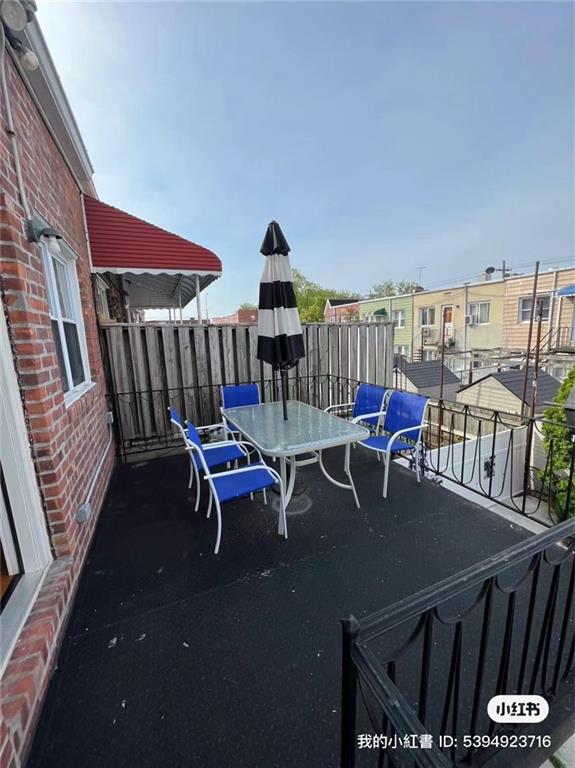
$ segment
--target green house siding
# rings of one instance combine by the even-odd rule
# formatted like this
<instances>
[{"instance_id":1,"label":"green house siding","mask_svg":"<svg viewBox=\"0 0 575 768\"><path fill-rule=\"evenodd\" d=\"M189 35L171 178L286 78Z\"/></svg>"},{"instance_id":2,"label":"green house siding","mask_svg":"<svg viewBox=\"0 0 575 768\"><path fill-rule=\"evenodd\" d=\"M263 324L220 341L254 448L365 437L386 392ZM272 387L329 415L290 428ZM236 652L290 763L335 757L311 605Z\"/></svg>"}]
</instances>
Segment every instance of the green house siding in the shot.
<instances>
[{"instance_id":1,"label":"green house siding","mask_svg":"<svg viewBox=\"0 0 575 768\"><path fill-rule=\"evenodd\" d=\"M360 320L364 320L368 315L372 315L375 311L384 308L387 312L389 317L390 306L389 308L390 298L383 298L363 303L364 302L360 302L359 306L360 314Z\"/></svg>"},{"instance_id":2,"label":"green house siding","mask_svg":"<svg viewBox=\"0 0 575 768\"><path fill-rule=\"evenodd\" d=\"M392 318L392 311L397 310L403 310L405 314L404 328L394 328L394 346L407 346L409 351L411 351L412 337L412 324L413 320L412 309L413 304L411 296L405 297L391 298L391 307L388 311L390 321Z\"/></svg>"},{"instance_id":3,"label":"green house siding","mask_svg":"<svg viewBox=\"0 0 575 768\"><path fill-rule=\"evenodd\" d=\"M413 301L412 296L406 296L402 297L390 297L361 302L359 304L360 321L365 320L368 316L373 315L377 310L386 309L388 320L392 321L392 311L402 309L405 313L405 323L403 328L394 328L394 347L401 346L407 346L409 355L411 350L413 327Z\"/></svg>"}]
</instances>

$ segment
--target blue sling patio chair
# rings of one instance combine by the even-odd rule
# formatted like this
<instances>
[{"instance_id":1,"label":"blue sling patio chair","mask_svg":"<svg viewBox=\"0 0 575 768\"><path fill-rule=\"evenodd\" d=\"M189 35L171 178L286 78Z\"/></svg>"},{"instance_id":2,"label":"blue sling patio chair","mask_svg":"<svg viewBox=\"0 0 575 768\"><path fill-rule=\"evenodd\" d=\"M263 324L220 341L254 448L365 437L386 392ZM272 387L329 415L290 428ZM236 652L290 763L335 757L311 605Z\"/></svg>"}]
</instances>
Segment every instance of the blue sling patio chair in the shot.
<instances>
[{"instance_id":1,"label":"blue sling patio chair","mask_svg":"<svg viewBox=\"0 0 575 768\"><path fill-rule=\"evenodd\" d=\"M394 453L411 452L414 456L417 481L420 482L420 472L421 440L422 430L425 425L424 418L429 398L410 393L395 391L390 395L385 412L369 414L373 418L383 418L381 425L383 432L388 434L375 434L358 443L383 457L385 466L384 473L383 498L387 498L389 470ZM362 417L353 418L354 422L361 421Z\"/></svg>"},{"instance_id":2,"label":"blue sling patio chair","mask_svg":"<svg viewBox=\"0 0 575 768\"><path fill-rule=\"evenodd\" d=\"M230 467L232 462L237 466L237 461L246 458L249 464L249 449L256 449L250 444L243 444L237 441L224 440L218 442L208 443L203 446L207 457L206 461L209 467L213 467L225 464ZM199 471L202 467L197 454L189 454L190 462L190 474L188 486L191 490L195 478L196 484L195 512L199 508L201 488ZM183 422L178 412L172 407L168 407L170 420L184 441L185 448L187 451L189 441L188 437L187 422ZM221 424L194 429L199 433L221 428Z\"/></svg>"},{"instance_id":3,"label":"blue sling patio chair","mask_svg":"<svg viewBox=\"0 0 575 768\"><path fill-rule=\"evenodd\" d=\"M222 385L220 390L222 408L231 408L261 404L259 385L252 383L236 385ZM237 428L230 422L224 418L224 423L230 433L237 433Z\"/></svg>"},{"instance_id":4,"label":"blue sling patio chair","mask_svg":"<svg viewBox=\"0 0 575 768\"><path fill-rule=\"evenodd\" d=\"M278 534L287 539L287 525L285 509L285 494L280 475L274 470L267 466L258 450L249 443L225 441L212 447L202 444L198 432L192 424L188 423L187 430L187 449L195 464L197 460L209 485L210 495L206 518L210 517L212 506L215 501L217 517L217 535L214 553L218 554L220 545L222 526L221 504L246 496L253 497L254 493L262 491L266 503L266 489L277 484L280 489L280 507L278 519ZM211 472L212 456L217 447L224 449L229 448L249 446L257 453L258 459L255 463L216 473Z\"/></svg>"},{"instance_id":5,"label":"blue sling patio chair","mask_svg":"<svg viewBox=\"0 0 575 768\"><path fill-rule=\"evenodd\" d=\"M351 417L354 422L360 422L372 430L376 430L384 410L384 404L388 391L385 387L364 383L360 383L353 402L331 405L324 410L327 412L334 412L339 415L338 411L351 410Z\"/></svg>"}]
</instances>

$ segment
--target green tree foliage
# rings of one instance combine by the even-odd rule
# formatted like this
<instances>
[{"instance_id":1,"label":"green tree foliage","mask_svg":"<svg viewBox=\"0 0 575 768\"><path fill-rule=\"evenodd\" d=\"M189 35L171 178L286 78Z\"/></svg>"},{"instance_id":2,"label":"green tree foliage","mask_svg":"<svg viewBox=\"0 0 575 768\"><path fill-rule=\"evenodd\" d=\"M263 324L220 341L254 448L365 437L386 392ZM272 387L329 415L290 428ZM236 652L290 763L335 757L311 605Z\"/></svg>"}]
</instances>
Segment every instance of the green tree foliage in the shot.
<instances>
[{"instance_id":1,"label":"green tree foliage","mask_svg":"<svg viewBox=\"0 0 575 768\"><path fill-rule=\"evenodd\" d=\"M292 268L293 278L293 283L301 319L302 322L322 322L324 319L324 312L325 304L328 298L354 298L354 295L348 291L336 290L325 288L314 282L306 278L299 270Z\"/></svg>"},{"instance_id":2,"label":"green tree foliage","mask_svg":"<svg viewBox=\"0 0 575 768\"><path fill-rule=\"evenodd\" d=\"M372 287L370 295L374 298L382 298L407 294L413 292L417 286L417 283L409 281L403 281L395 282L391 280L386 280L377 284Z\"/></svg>"},{"instance_id":3,"label":"green tree foliage","mask_svg":"<svg viewBox=\"0 0 575 768\"><path fill-rule=\"evenodd\" d=\"M258 309L257 305L249 302L243 302L239 307L239 309L243 310L247 310Z\"/></svg>"},{"instance_id":4,"label":"green tree foliage","mask_svg":"<svg viewBox=\"0 0 575 768\"><path fill-rule=\"evenodd\" d=\"M571 496L567 510L567 500L570 477L569 476L573 449L572 432L567 425L566 412L564 405L575 382L575 366L570 372L559 389L554 404L546 409L543 415L545 420L555 422L551 424L543 424L542 429L544 437L543 446L549 458L549 466L539 474L545 488L549 488L550 506L552 512L559 520L575 516L575 488L571 488Z\"/></svg>"}]
</instances>

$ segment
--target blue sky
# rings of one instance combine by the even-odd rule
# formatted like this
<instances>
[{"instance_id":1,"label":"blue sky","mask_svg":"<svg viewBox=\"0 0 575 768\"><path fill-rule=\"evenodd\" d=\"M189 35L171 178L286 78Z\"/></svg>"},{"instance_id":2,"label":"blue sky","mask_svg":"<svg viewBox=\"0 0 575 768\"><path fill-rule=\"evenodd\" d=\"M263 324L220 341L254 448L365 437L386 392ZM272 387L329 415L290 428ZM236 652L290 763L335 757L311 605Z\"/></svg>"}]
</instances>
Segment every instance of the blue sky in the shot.
<instances>
[{"instance_id":1,"label":"blue sky","mask_svg":"<svg viewBox=\"0 0 575 768\"><path fill-rule=\"evenodd\" d=\"M258 250L269 219L278 219L292 248L292 262L310 278L328 286L367 293L374 282L417 278L417 266L425 265L422 283L427 287L478 276L485 267L503 260L522 273L538 258L544 267L569 265L574 259L574 10L571 3L411 3L238 3L41 3L38 16L95 168L95 182L101 199L211 248L223 259L224 275L207 291L210 315L232 312L242 301L255 301L263 262Z\"/></svg>"}]
</instances>

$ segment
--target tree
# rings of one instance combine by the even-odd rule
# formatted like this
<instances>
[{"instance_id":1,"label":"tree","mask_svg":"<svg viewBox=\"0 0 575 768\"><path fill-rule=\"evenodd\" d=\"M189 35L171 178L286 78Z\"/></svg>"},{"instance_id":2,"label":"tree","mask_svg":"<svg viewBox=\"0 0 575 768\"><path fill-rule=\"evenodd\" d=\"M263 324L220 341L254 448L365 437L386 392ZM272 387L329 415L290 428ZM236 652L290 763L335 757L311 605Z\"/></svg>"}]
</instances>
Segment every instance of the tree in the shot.
<instances>
[{"instance_id":1,"label":"tree","mask_svg":"<svg viewBox=\"0 0 575 768\"><path fill-rule=\"evenodd\" d=\"M571 488L571 496L567 509L567 501L570 478L570 469L574 447L572 430L567 426L566 410L564 406L571 390L575 383L575 367L573 367L559 389L554 404L546 409L543 415L545 420L553 423L543 423L542 430L544 436L543 445L548 457L546 468L539 475L543 484L549 488L549 504L550 510L559 520L575 516L575 489Z\"/></svg>"},{"instance_id":2,"label":"tree","mask_svg":"<svg viewBox=\"0 0 575 768\"><path fill-rule=\"evenodd\" d=\"M400 281L396 284L397 290L397 295L402 295L412 293L419 287L417 283L412 281Z\"/></svg>"},{"instance_id":3,"label":"tree","mask_svg":"<svg viewBox=\"0 0 575 768\"><path fill-rule=\"evenodd\" d=\"M326 302L328 298L355 298L349 291L341 290L334 290L323 287L316 283L306 278L299 270L292 268L293 282L295 293L302 322L322 322L324 319L324 310Z\"/></svg>"},{"instance_id":4,"label":"tree","mask_svg":"<svg viewBox=\"0 0 575 768\"><path fill-rule=\"evenodd\" d=\"M383 298L396 295L396 287L395 283L391 280L387 280L380 283L374 285L371 290L370 295L374 298Z\"/></svg>"},{"instance_id":5,"label":"tree","mask_svg":"<svg viewBox=\"0 0 575 768\"><path fill-rule=\"evenodd\" d=\"M257 305L249 302L243 302L239 307L239 309L243 310L247 310L258 309Z\"/></svg>"},{"instance_id":6,"label":"tree","mask_svg":"<svg viewBox=\"0 0 575 768\"><path fill-rule=\"evenodd\" d=\"M417 287L417 283L410 281L403 281L395 282L391 280L387 280L374 285L371 290L371 296L374 298L382 298L406 294L414 292Z\"/></svg>"}]
</instances>

